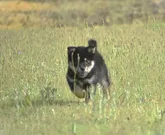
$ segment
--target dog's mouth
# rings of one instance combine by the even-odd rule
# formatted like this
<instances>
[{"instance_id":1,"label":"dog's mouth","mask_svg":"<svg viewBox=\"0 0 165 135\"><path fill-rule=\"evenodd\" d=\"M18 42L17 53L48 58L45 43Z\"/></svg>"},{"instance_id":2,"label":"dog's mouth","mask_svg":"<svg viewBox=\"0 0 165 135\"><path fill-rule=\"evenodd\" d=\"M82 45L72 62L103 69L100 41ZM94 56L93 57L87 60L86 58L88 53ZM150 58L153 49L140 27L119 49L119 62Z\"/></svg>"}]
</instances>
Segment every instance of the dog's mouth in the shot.
<instances>
[{"instance_id":1,"label":"dog's mouth","mask_svg":"<svg viewBox=\"0 0 165 135\"><path fill-rule=\"evenodd\" d=\"M78 67L77 74L80 78L85 78L88 74L90 72L81 71Z\"/></svg>"},{"instance_id":2,"label":"dog's mouth","mask_svg":"<svg viewBox=\"0 0 165 135\"><path fill-rule=\"evenodd\" d=\"M78 68L77 69L77 73L79 77L83 78L87 76L91 71L93 68L95 64L94 60L93 62L92 60L89 65L85 65L84 63L80 64Z\"/></svg>"}]
</instances>

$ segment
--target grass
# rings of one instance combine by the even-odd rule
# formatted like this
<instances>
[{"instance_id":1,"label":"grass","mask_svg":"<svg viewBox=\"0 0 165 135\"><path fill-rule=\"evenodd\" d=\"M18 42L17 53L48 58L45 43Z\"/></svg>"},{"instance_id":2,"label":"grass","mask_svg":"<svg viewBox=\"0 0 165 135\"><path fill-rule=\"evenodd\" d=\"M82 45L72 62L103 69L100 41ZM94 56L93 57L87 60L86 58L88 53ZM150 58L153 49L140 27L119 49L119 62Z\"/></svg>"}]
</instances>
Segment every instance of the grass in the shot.
<instances>
[{"instance_id":1,"label":"grass","mask_svg":"<svg viewBox=\"0 0 165 135\"><path fill-rule=\"evenodd\" d=\"M113 0L109 1L105 0L96 0L98 1L90 0L33 0L13 0L8 1L2 0L4 1L0 1L0 17L1 15L0 22L0 28L8 28L33 27L46 26L48 25L53 27L55 26L60 27L69 26L73 27L74 26L82 26L86 22L91 26L96 25L100 25L105 24L103 25L110 26L116 24L131 24L137 20L141 20L141 22L149 22L150 18L154 18L164 21L165 17L164 18L165 8L165 2L162 0L121 0L117 1Z\"/></svg>"},{"instance_id":2,"label":"grass","mask_svg":"<svg viewBox=\"0 0 165 135\"><path fill-rule=\"evenodd\" d=\"M118 135L122 134L139 135L164 135L165 117L165 84L165 69L165 54L164 33L165 29L164 24L134 24L132 25L125 25L109 27L99 26L101 27L67 28L50 28L6 30L5 29L0 31L0 102L0 134L7 135L26 135L30 134L34 135L69 134L94 134L98 135L105 134ZM111 77L113 84L111 91L111 98L109 102L102 102L99 89L92 105L90 106L78 100L70 91L65 78L67 67L67 59L66 48L70 45L86 45L89 38L95 38L98 42L98 49L104 56L104 58L111 73Z\"/></svg>"}]
</instances>

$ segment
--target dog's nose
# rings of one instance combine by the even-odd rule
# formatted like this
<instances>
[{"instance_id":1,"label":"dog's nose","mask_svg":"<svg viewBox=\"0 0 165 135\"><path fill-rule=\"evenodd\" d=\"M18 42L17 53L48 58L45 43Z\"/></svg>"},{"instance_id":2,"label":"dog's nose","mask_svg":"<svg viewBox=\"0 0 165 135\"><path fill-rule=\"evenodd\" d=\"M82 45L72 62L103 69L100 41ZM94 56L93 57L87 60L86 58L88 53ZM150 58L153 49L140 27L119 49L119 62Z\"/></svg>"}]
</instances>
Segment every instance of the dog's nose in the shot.
<instances>
[{"instance_id":1,"label":"dog's nose","mask_svg":"<svg viewBox=\"0 0 165 135\"><path fill-rule=\"evenodd\" d=\"M85 67L80 67L81 71L85 71Z\"/></svg>"}]
</instances>

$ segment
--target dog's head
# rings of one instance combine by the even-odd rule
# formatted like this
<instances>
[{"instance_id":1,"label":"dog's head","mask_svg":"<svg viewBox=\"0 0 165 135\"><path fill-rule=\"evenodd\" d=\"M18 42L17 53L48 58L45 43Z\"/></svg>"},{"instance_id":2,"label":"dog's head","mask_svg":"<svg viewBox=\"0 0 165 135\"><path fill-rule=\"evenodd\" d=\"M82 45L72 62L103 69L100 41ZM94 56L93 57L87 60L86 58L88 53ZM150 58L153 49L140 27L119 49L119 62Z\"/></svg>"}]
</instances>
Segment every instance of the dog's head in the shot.
<instances>
[{"instance_id":1,"label":"dog's head","mask_svg":"<svg viewBox=\"0 0 165 135\"><path fill-rule=\"evenodd\" d=\"M74 72L78 73L77 74L80 78L84 78L88 75L95 65L94 57L97 51L97 44L96 40L92 39L91 38L88 42L88 46L87 47L81 46L80 47L70 46L68 48L68 62L69 68L71 68Z\"/></svg>"}]
</instances>

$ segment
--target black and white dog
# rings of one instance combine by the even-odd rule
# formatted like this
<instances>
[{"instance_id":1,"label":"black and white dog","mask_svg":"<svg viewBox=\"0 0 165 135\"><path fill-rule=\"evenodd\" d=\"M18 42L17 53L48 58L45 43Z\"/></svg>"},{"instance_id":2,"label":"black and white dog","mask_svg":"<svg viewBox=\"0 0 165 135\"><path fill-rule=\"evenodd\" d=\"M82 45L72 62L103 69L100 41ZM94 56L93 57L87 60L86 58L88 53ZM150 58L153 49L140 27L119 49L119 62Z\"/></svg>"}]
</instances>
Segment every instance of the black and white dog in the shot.
<instances>
[{"instance_id":1,"label":"black and white dog","mask_svg":"<svg viewBox=\"0 0 165 135\"><path fill-rule=\"evenodd\" d=\"M109 96L110 93L109 92L110 80L108 75L108 71L105 63L103 58L99 52L97 50L97 44L96 40L92 39L91 38L88 42L88 46L87 47L81 46L77 47L73 46L69 46L67 49L68 53L68 67L67 76L66 74L67 81L72 92L79 98L85 98L85 101L88 102L90 98L90 86L94 86L96 91L96 85L99 84L102 86L103 92L104 95Z\"/></svg>"}]
</instances>

